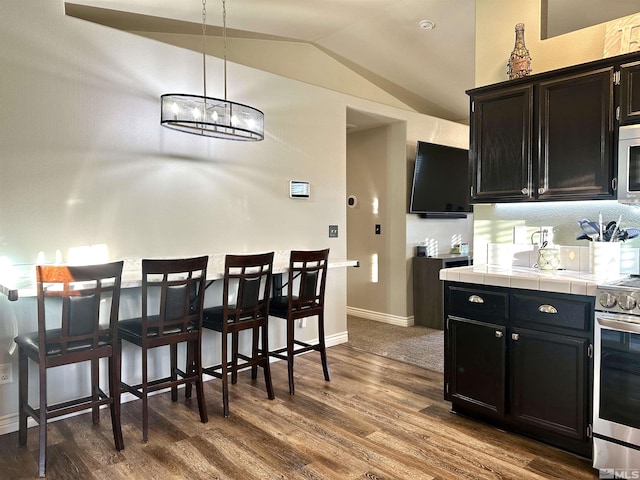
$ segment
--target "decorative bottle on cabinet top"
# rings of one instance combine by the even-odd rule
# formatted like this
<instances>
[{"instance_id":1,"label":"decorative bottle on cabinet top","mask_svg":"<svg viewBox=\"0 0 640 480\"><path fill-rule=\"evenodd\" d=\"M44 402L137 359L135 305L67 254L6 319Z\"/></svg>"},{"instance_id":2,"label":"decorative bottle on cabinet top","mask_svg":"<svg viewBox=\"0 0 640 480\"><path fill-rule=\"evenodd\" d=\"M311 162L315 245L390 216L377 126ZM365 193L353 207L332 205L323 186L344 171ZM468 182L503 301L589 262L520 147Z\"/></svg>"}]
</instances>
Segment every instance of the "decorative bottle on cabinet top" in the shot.
<instances>
[{"instance_id":1,"label":"decorative bottle on cabinet top","mask_svg":"<svg viewBox=\"0 0 640 480\"><path fill-rule=\"evenodd\" d=\"M508 76L510 80L527 76L531 73L531 58L528 50L525 45L524 38L524 23L518 23L515 27L515 33L516 33L514 49L511 53L508 64Z\"/></svg>"}]
</instances>

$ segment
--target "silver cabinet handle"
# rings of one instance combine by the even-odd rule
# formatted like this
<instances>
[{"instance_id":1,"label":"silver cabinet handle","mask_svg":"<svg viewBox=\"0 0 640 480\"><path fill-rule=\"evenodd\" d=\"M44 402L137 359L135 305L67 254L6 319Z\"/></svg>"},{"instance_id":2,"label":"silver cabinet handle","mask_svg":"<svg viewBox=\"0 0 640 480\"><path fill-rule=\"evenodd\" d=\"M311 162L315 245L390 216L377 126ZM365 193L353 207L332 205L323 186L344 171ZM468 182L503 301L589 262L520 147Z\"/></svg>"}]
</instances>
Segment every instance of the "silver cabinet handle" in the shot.
<instances>
[{"instance_id":1,"label":"silver cabinet handle","mask_svg":"<svg viewBox=\"0 0 640 480\"><path fill-rule=\"evenodd\" d=\"M469 296L468 301L471 303L477 303L482 304L484 303L484 299L481 297L477 295L473 294L474 295Z\"/></svg>"},{"instance_id":2,"label":"silver cabinet handle","mask_svg":"<svg viewBox=\"0 0 640 480\"><path fill-rule=\"evenodd\" d=\"M553 306L548 304L543 304L538 307L538 311L542 313L554 314L558 313L557 309Z\"/></svg>"},{"instance_id":3,"label":"silver cabinet handle","mask_svg":"<svg viewBox=\"0 0 640 480\"><path fill-rule=\"evenodd\" d=\"M516 341L519 340L519 334L515 333L512 333L511 338L512 336L512 340Z\"/></svg>"},{"instance_id":4,"label":"silver cabinet handle","mask_svg":"<svg viewBox=\"0 0 640 480\"><path fill-rule=\"evenodd\" d=\"M545 189L544 187L539 187L538 190L538 194L544 194L546 190Z\"/></svg>"},{"instance_id":5,"label":"silver cabinet handle","mask_svg":"<svg viewBox=\"0 0 640 480\"><path fill-rule=\"evenodd\" d=\"M529 191L529 189L525 187L525 189L524 187L521 191L523 195L528 195Z\"/></svg>"},{"instance_id":6,"label":"silver cabinet handle","mask_svg":"<svg viewBox=\"0 0 640 480\"><path fill-rule=\"evenodd\" d=\"M503 336L503 332L499 331L495 331L495 336L498 338L502 338Z\"/></svg>"}]
</instances>

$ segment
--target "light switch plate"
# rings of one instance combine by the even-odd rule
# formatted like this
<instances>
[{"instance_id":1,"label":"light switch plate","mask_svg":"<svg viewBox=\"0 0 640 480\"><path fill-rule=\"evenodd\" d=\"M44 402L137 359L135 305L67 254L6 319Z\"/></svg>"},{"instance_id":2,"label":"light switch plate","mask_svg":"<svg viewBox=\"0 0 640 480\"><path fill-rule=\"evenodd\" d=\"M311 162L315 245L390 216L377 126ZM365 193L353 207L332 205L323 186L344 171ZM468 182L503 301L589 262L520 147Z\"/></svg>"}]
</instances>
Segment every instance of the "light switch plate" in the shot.
<instances>
[{"instance_id":1,"label":"light switch plate","mask_svg":"<svg viewBox=\"0 0 640 480\"><path fill-rule=\"evenodd\" d=\"M338 236L338 225L329 225L329 238L337 238Z\"/></svg>"}]
</instances>

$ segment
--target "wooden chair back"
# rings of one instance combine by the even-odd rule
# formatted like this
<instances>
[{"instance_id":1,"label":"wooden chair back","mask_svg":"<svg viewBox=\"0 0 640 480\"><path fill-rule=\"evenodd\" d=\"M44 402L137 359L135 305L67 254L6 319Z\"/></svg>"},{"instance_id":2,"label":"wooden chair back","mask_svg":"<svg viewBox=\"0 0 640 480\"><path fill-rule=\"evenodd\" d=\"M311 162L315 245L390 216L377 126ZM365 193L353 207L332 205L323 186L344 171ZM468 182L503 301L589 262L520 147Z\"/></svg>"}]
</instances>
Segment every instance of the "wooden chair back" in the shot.
<instances>
[{"instance_id":1,"label":"wooden chair back","mask_svg":"<svg viewBox=\"0 0 640 480\"><path fill-rule=\"evenodd\" d=\"M121 280L123 261L100 265L78 266L63 266L41 265L36 266L36 274L39 356L44 361L45 357L53 355L64 356L74 354L81 356L81 352L114 344L117 338L117 327ZM66 359L60 358L59 363L71 363L82 360L72 358ZM53 299L59 299L54 306Z\"/></svg>"}]
</instances>

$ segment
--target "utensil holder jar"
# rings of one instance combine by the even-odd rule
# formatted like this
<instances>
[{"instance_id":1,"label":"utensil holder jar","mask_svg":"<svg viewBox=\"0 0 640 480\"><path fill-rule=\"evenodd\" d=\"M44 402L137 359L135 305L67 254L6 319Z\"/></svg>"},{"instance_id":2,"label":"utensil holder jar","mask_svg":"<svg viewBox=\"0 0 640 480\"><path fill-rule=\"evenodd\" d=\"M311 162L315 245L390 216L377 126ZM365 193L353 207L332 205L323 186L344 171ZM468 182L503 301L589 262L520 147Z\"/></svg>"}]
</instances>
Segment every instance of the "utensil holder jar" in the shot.
<instances>
[{"instance_id":1,"label":"utensil holder jar","mask_svg":"<svg viewBox=\"0 0 640 480\"><path fill-rule=\"evenodd\" d=\"M598 242L594 241L589 243L589 261L590 273L606 276L619 275L620 269L620 242Z\"/></svg>"}]
</instances>

